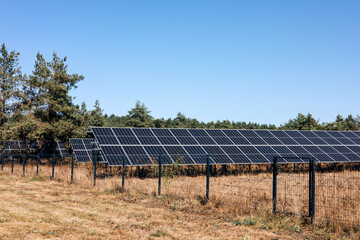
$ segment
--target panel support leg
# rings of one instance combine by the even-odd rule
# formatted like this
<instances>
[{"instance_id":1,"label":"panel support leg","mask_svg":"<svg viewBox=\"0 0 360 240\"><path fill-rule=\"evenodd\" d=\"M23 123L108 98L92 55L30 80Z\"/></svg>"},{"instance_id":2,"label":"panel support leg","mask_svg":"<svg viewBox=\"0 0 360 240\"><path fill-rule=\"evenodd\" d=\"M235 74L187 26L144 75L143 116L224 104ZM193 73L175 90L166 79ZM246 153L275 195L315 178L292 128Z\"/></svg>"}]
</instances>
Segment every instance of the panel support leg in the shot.
<instances>
[{"instance_id":1,"label":"panel support leg","mask_svg":"<svg viewBox=\"0 0 360 240\"><path fill-rule=\"evenodd\" d=\"M13 174L14 166L14 155L12 155L12 161L11 170L11 174Z\"/></svg>"},{"instance_id":2,"label":"panel support leg","mask_svg":"<svg viewBox=\"0 0 360 240\"><path fill-rule=\"evenodd\" d=\"M158 196L162 195L161 194L161 179L162 171L161 173L162 167L162 161L161 157L162 157L160 153L159 155L159 169L158 184Z\"/></svg>"},{"instance_id":3,"label":"panel support leg","mask_svg":"<svg viewBox=\"0 0 360 240\"><path fill-rule=\"evenodd\" d=\"M126 158L124 153L123 157L122 166L122 190L124 193L125 188L124 190L125 184L125 160Z\"/></svg>"},{"instance_id":4,"label":"panel support leg","mask_svg":"<svg viewBox=\"0 0 360 240\"><path fill-rule=\"evenodd\" d=\"M275 216L277 209L277 184L278 166L278 158L276 157L274 157L273 162L273 194L272 198L273 206L273 213Z\"/></svg>"},{"instance_id":5,"label":"panel support leg","mask_svg":"<svg viewBox=\"0 0 360 240\"><path fill-rule=\"evenodd\" d=\"M38 153L37 158L37 162L36 175L40 174L39 173L39 167L40 157L40 153Z\"/></svg>"},{"instance_id":6,"label":"panel support leg","mask_svg":"<svg viewBox=\"0 0 360 240\"><path fill-rule=\"evenodd\" d=\"M72 154L71 170L71 185L73 182L73 178L74 164L74 154Z\"/></svg>"},{"instance_id":7,"label":"panel support leg","mask_svg":"<svg viewBox=\"0 0 360 240\"><path fill-rule=\"evenodd\" d=\"M25 172L26 162L26 154L24 154L23 163L23 178L25 176Z\"/></svg>"},{"instance_id":8,"label":"panel support leg","mask_svg":"<svg viewBox=\"0 0 360 240\"><path fill-rule=\"evenodd\" d=\"M209 200L209 192L210 180L209 182L210 178L210 157L208 154L207 159L206 175L206 200Z\"/></svg>"},{"instance_id":9,"label":"panel support leg","mask_svg":"<svg viewBox=\"0 0 360 240\"><path fill-rule=\"evenodd\" d=\"M55 165L55 153L53 153L52 158L52 175L51 179L54 179L54 175Z\"/></svg>"},{"instance_id":10,"label":"panel support leg","mask_svg":"<svg viewBox=\"0 0 360 240\"><path fill-rule=\"evenodd\" d=\"M309 164L309 175L310 173L309 180L309 213L311 220L311 224L313 224L315 215L315 159L313 158L311 158Z\"/></svg>"}]
</instances>

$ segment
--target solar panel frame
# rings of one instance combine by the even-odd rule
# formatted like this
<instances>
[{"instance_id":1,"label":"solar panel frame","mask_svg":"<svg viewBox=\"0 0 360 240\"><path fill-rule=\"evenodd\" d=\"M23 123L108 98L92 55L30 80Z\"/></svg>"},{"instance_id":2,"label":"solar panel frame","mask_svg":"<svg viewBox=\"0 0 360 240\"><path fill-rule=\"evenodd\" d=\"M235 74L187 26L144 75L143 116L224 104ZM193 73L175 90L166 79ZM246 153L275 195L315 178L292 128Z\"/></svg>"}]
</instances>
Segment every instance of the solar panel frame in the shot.
<instances>
[{"instance_id":1,"label":"solar panel frame","mask_svg":"<svg viewBox=\"0 0 360 240\"><path fill-rule=\"evenodd\" d=\"M112 135L117 139L117 143L107 143L110 141L104 141L99 143L100 149L103 146L111 145L123 147L127 145L136 145L138 144L121 144L118 138L120 137L119 132L127 132L127 137L144 138L151 138L151 141L140 140L138 145L143 148L147 146L162 146L165 152L162 156L167 156L167 160L165 164L173 164L175 159L182 156L186 160L180 163L186 165L205 164L207 155L211 156L211 164L264 164L273 162L272 161L274 151L278 156L286 157L287 154L290 159L282 161L290 163L303 162L303 159L299 158L315 157L320 161L328 162L343 161L360 161L360 155L349 148L347 153L341 153L331 146L360 146L354 142L360 140L360 134L353 132L344 134L337 131L319 131L297 130L260 130L216 129L177 129L173 128L161 129L150 128L146 129L132 128L128 128L128 130L116 130L117 134ZM99 137L112 137L111 133L117 128L113 128L111 132L108 130L94 132L95 140ZM130 165L136 165L136 163L131 163L132 153L123 151L127 158L130 157L129 162ZM144 149L146 157L153 162L156 157L152 156ZM246 146L251 147L257 151L254 152L247 152ZM238 149L237 154L231 153L230 148L234 149ZM181 153L177 153L174 149L181 149ZM273 152L270 153L264 149L272 149ZM327 147L331 147L330 152L326 152ZM340 141L336 140L339 138L343 139Z\"/></svg>"}]
</instances>

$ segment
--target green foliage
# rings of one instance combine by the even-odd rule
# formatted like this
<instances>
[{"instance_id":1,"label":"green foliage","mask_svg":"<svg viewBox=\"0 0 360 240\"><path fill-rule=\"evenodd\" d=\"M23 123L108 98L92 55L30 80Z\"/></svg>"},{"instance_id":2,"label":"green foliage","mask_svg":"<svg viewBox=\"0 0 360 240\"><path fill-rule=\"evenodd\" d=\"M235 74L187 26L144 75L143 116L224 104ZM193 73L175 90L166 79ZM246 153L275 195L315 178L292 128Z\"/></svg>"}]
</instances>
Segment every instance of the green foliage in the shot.
<instances>
[{"instance_id":1,"label":"green foliage","mask_svg":"<svg viewBox=\"0 0 360 240\"><path fill-rule=\"evenodd\" d=\"M289 120L289 122L279 127L282 129L295 130L318 130L322 129L322 127L318 120L314 119L310 113L306 115L306 116L300 113L299 113L297 117L293 119Z\"/></svg>"},{"instance_id":2,"label":"green foliage","mask_svg":"<svg viewBox=\"0 0 360 240\"><path fill-rule=\"evenodd\" d=\"M100 107L100 103L97 99L94 106L94 109L90 111L88 121L88 125L91 126L103 126L105 122L105 119L103 115L103 111Z\"/></svg>"},{"instance_id":3,"label":"green foliage","mask_svg":"<svg viewBox=\"0 0 360 240\"><path fill-rule=\"evenodd\" d=\"M137 100L134 108L131 109L126 117L125 122L125 126L130 127L154 127L153 117L150 114L150 112L146 106L138 100Z\"/></svg>"}]
</instances>

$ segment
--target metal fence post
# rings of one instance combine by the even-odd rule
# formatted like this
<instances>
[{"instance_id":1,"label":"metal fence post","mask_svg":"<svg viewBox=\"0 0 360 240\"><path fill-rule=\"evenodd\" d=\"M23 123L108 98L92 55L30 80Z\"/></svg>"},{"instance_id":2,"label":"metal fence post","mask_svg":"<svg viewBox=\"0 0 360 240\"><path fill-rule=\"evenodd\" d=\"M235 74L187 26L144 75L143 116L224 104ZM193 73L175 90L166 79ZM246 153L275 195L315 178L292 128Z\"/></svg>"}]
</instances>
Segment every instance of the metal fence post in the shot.
<instances>
[{"instance_id":1,"label":"metal fence post","mask_svg":"<svg viewBox=\"0 0 360 240\"><path fill-rule=\"evenodd\" d=\"M210 157L211 156L207 155L207 160L206 175L206 199L209 200L209 192L210 180L209 182L210 178Z\"/></svg>"},{"instance_id":2,"label":"metal fence post","mask_svg":"<svg viewBox=\"0 0 360 240\"><path fill-rule=\"evenodd\" d=\"M4 156L2 153L1 155L2 162L1 167L2 172L3 171L4 165Z\"/></svg>"},{"instance_id":3,"label":"metal fence post","mask_svg":"<svg viewBox=\"0 0 360 240\"><path fill-rule=\"evenodd\" d=\"M273 214L276 214L277 208L276 204L277 202L277 184L278 166L278 158L276 157L274 157L273 162L273 194L272 198L273 206Z\"/></svg>"},{"instance_id":4,"label":"metal fence post","mask_svg":"<svg viewBox=\"0 0 360 240\"><path fill-rule=\"evenodd\" d=\"M161 173L162 163L161 154L159 154L159 172L158 187L158 194L160 197L161 193L161 179L162 171Z\"/></svg>"},{"instance_id":5,"label":"metal fence post","mask_svg":"<svg viewBox=\"0 0 360 240\"><path fill-rule=\"evenodd\" d=\"M96 185L96 168L97 166L96 165L97 161L96 163L97 159L97 154L95 154L93 155L94 165L94 188Z\"/></svg>"},{"instance_id":6,"label":"metal fence post","mask_svg":"<svg viewBox=\"0 0 360 240\"><path fill-rule=\"evenodd\" d=\"M107 164L105 164L105 180L107 177Z\"/></svg>"},{"instance_id":7,"label":"metal fence post","mask_svg":"<svg viewBox=\"0 0 360 240\"><path fill-rule=\"evenodd\" d=\"M11 170L11 174L13 174L14 166L14 155L12 155L12 161Z\"/></svg>"},{"instance_id":8,"label":"metal fence post","mask_svg":"<svg viewBox=\"0 0 360 240\"><path fill-rule=\"evenodd\" d=\"M26 162L26 154L24 154L23 163L23 176L25 176L25 172Z\"/></svg>"},{"instance_id":9,"label":"metal fence post","mask_svg":"<svg viewBox=\"0 0 360 240\"><path fill-rule=\"evenodd\" d=\"M52 160L52 177L51 177L53 180L54 176L55 162L55 153L53 153Z\"/></svg>"},{"instance_id":10,"label":"metal fence post","mask_svg":"<svg viewBox=\"0 0 360 240\"><path fill-rule=\"evenodd\" d=\"M125 154L123 154L122 169L122 191L124 192L125 177Z\"/></svg>"},{"instance_id":11,"label":"metal fence post","mask_svg":"<svg viewBox=\"0 0 360 240\"><path fill-rule=\"evenodd\" d=\"M74 164L74 154L72 154L71 170L71 185L73 182L73 178Z\"/></svg>"},{"instance_id":12,"label":"metal fence post","mask_svg":"<svg viewBox=\"0 0 360 240\"><path fill-rule=\"evenodd\" d=\"M311 158L309 164L310 171L309 172L310 176L309 177L309 213L311 220L311 224L313 224L315 215L315 159L313 158Z\"/></svg>"},{"instance_id":13,"label":"metal fence post","mask_svg":"<svg viewBox=\"0 0 360 240\"><path fill-rule=\"evenodd\" d=\"M36 175L38 175L39 171L39 167L40 157L40 153L38 153L37 160L37 164Z\"/></svg>"}]
</instances>

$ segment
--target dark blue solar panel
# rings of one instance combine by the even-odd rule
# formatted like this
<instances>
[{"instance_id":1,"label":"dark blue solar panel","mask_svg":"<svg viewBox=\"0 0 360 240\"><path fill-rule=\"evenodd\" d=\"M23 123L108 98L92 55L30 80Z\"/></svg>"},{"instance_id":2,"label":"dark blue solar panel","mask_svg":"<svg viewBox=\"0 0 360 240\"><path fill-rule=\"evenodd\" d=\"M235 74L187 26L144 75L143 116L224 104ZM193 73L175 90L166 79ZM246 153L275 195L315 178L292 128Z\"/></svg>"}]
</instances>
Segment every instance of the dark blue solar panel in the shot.
<instances>
[{"instance_id":1,"label":"dark blue solar panel","mask_svg":"<svg viewBox=\"0 0 360 240\"><path fill-rule=\"evenodd\" d=\"M164 146L164 147L168 153L172 158L175 162L178 162L182 164L194 164L193 160L192 159L186 152L182 146Z\"/></svg>"},{"instance_id":2,"label":"dark blue solar panel","mask_svg":"<svg viewBox=\"0 0 360 240\"><path fill-rule=\"evenodd\" d=\"M219 145L233 145L233 143L229 138L225 137L213 137L213 140Z\"/></svg>"},{"instance_id":3,"label":"dark blue solar panel","mask_svg":"<svg viewBox=\"0 0 360 240\"><path fill-rule=\"evenodd\" d=\"M263 139L267 144L272 145L283 145L283 144L279 139L272 137L274 138L270 138L266 137L267 138L263 138Z\"/></svg>"},{"instance_id":4,"label":"dark blue solar panel","mask_svg":"<svg viewBox=\"0 0 360 240\"><path fill-rule=\"evenodd\" d=\"M138 136L138 138L141 143L141 144L146 145L156 145L160 144L156 138L154 137L142 136Z\"/></svg>"},{"instance_id":5,"label":"dark blue solar panel","mask_svg":"<svg viewBox=\"0 0 360 240\"><path fill-rule=\"evenodd\" d=\"M204 130L211 136L214 137L226 137L226 136L223 132L222 130L216 129L211 129L211 130L209 129Z\"/></svg>"},{"instance_id":6,"label":"dark blue solar panel","mask_svg":"<svg viewBox=\"0 0 360 240\"><path fill-rule=\"evenodd\" d=\"M250 137L254 137L258 138L260 136L256 134L255 131L251 130L238 130L241 134L242 135L247 138Z\"/></svg>"},{"instance_id":7,"label":"dark blue solar panel","mask_svg":"<svg viewBox=\"0 0 360 240\"><path fill-rule=\"evenodd\" d=\"M178 140L177 142L176 138L171 136L172 137L157 137L161 144L166 145L179 145Z\"/></svg>"},{"instance_id":8,"label":"dark blue solar panel","mask_svg":"<svg viewBox=\"0 0 360 240\"><path fill-rule=\"evenodd\" d=\"M359 136L357 136L354 132L348 131L340 131L340 135L341 134L348 138L359 138Z\"/></svg>"},{"instance_id":9,"label":"dark blue solar panel","mask_svg":"<svg viewBox=\"0 0 360 240\"><path fill-rule=\"evenodd\" d=\"M346 145L350 145L354 144L355 146L355 143L349 139L347 138L337 138L338 141L342 144Z\"/></svg>"},{"instance_id":10,"label":"dark blue solar panel","mask_svg":"<svg viewBox=\"0 0 360 240\"><path fill-rule=\"evenodd\" d=\"M173 136L169 129L152 129L153 133L157 136L170 137L172 137Z\"/></svg>"},{"instance_id":11,"label":"dark blue solar panel","mask_svg":"<svg viewBox=\"0 0 360 240\"><path fill-rule=\"evenodd\" d=\"M267 144L264 140L259 137L255 138L256 137L248 137L246 138L251 144L256 145L267 145Z\"/></svg>"},{"instance_id":12,"label":"dark blue solar panel","mask_svg":"<svg viewBox=\"0 0 360 240\"><path fill-rule=\"evenodd\" d=\"M356 148L360 143L360 136L359 132L318 131L264 130L204 129L164 129L128 128L92 128L97 142L99 143L101 148L111 145L126 147L139 147L144 149L143 153L139 152L133 153L128 152L126 156L133 165L145 165L149 162L158 163L158 155L154 151L163 151L164 162L171 164L173 160L181 158L183 164L202 164L206 163L207 154L211 156L211 163L219 164L246 163L268 163L272 162L274 156L281 157L290 157L288 158L279 158L279 162L296 162L309 161L306 159L297 159L297 157L315 157L317 160L326 162L339 161L360 161L360 156ZM112 161L116 161L116 154L109 154L108 158ZM126 152L136 148L127 148ZM157 149L154 147L162 147L162 149Z\"/></svg>"},{"instance_id":13,"label":"dark blue solar panel","mask_svg":"<svg viewBox=\"0 0 360 240\"><path fill-rule=\"evenodd\" d=\"M292 139L294 139L294 141L295 141L300 145L313 145L313 143L306 138L304 137L297 137Z\"/></svg>"},{"instance_id":14,"label":"dark blue solar panel","mask_svg":"<svg viewBox=\"0 0 360 240\"><path fill-rule=\"evenodd\" d=\"M279 137L278 139L285 145L298 145L298 143L296 141L289 137Z\"/></svg>"},{"instance_id":15,"label":"dark blue solar panel","mask_svg":"<svg viewBox=\"0 0 360 240\"><path fill-rule=\"evenodd\" d=\"M162 164L173 164L171 157L170 157L162 146L144 146L145 151L147 152L151 160L154 164L158 164L159 157L161 153L161 156Z\"/></svg>"},{"instance_id":16,"label":"dark blue solar panel","mask_svg":"<svg viewBox=\"0 0 360 240\"><path fill-rule=\"evenodd\" d=\"M204 145L216 145L215 141L213 140L208 136L209 137L194 136L194 137L199 144Z\"/></svg>"},{"instance_id":17,"label":"dark blue solar panel","mask_svg":"<svg viewBox=\"0 0 360 240\"><path fill-rule=\"evenodd\" d=\"M225 154L223 150L218 146L203 146L204 150L206 151L208 155L210 155L212 160L217 164L223 164L232 163L231 159L226 155Z\"/></svg>"},{"instance_id":18,"label":"dark blue solar panel","mask_svg":"<svg viewBox=\"0 0 360 240\"><path fill-rule=\"evenodd\" d=\"M143 136L154 137L154 135L150 129L140 128L133 128L133 130L136 136Z\"/></svg>"},{"instance_id":19,"label":"dark blue solar panel","mask_svg":"<svg viewBox=\"0 0 360 240\"><path fill-rule=\"evenodd\" d=\"M239 131L235 130L223 130L224 134L229 137L231 138L235 137L239 137L243 138L243 135L240 134Z\"/></svg>"},{"instance_id":20,"label":"dark blue solar panel","mask_svg":"<svg viewBox=\"0 0 360 240\"><path fill-rule=\"evenodd\" d=\"M286 138L290 137L283 131L279 130L270 130L270 131L275 137L280 138Z\"/></svg>"}]
</instances>

